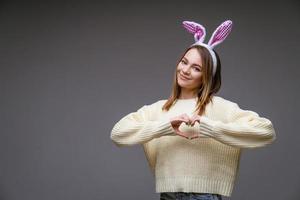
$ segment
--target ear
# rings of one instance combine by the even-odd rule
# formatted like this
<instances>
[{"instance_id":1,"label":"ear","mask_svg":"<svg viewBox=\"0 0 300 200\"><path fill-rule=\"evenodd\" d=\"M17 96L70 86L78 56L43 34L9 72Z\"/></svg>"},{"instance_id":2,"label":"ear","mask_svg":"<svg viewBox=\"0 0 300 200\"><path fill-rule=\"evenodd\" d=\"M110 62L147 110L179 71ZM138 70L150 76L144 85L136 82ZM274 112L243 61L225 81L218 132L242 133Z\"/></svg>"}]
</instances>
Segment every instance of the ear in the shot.
<instances>
[{"instance_id":1,"label":"ear","mask_svg":"<svg viewBox=\"0 0 300 200\"><path fill-rule=\"evenodd\" d=\"M232 29L232 24L233 24L231 20L227 20L221 24L213 33L208 43L209 47L210 45L212 49L213 48L225 40L226 37L228 36Z\"/></svg>"},{"instance_id":2,"label":"ear","mask_svg":"<svg viewBox=\"0 0 300 200\"><path fill-rule=\"evenodd\" d=\"M202 25L192 21L183 21L182 23L184 28L189 32L193 34L194 34L194 38L195 42L199 42L197 41L203 42L205 38L206 34L206 30L205 29Z\"/></svg>"}]
</instances>

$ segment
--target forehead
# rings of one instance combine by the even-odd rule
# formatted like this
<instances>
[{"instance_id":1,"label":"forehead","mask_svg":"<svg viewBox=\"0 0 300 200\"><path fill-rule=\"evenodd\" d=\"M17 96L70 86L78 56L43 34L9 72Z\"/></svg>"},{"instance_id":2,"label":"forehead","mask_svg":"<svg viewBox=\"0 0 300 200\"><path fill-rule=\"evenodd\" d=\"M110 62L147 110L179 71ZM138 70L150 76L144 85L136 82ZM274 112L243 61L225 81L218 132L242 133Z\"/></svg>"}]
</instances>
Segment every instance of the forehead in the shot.
<instances>
[{"instance_id":1,"label":"forehead","mask_svg":"<svg viewBox=\"0 0 300 200\"><path fill-rule=\"evenodd\" d=\"M187 52L186 53L184 57L186 57L189 61L194 62L199 64L203 63L202 62L201 56L197 49L193 48L191 49Z\"/></svg>"}]
</instances>

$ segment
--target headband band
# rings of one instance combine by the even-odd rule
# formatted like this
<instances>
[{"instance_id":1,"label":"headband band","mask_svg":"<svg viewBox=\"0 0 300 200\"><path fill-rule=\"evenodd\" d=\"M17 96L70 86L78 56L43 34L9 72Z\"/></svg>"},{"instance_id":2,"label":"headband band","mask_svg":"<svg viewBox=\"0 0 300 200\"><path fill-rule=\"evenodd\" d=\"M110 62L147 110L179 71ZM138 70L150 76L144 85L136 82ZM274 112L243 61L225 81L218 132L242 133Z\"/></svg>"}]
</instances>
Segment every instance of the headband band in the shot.
<instances>
[{"instance_id":1,"label":"headband band","mask_svg":"<svg viewBox=\"0 0 300 200\"><path fill-rule=\"evenodd\" d=\"M206 32L205 27L200 24L197 23L192 21L183 21L182 23L184 28L189 32L193 34L194 34L194 38L195 42L190 47L199 45L205 47L209 52L212 58L213 64L213 76L215 75L217 66L217 59L215 54L213 50L213 48L223 42L227 36L228 36L232 29L232 24L233 24L231 20L226 20L220 25L216 28L211 37L208 43L206 44L203 42L205 38L206 34Z\"/></svg>"}]
</instances>

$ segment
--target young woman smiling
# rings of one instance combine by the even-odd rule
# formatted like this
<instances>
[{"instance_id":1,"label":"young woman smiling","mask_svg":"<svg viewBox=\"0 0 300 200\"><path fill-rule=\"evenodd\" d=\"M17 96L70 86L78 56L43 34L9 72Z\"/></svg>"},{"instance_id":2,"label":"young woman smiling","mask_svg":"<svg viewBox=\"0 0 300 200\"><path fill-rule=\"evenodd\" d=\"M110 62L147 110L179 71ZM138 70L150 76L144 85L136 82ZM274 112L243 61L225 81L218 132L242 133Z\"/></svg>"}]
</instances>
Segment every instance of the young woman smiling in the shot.
<instances>
[{"instance_id":1,"label":"young woman smiling","mask_svg":"<svg viewBox=\"0 0 300 200\"><path fill-rule=\"evenodd\" d=\"M118 146L126 146L138 144L142 145L150 168L155 177L156 185L156 192L160 194L160 199L170 200L175 199L190 199L221 200L223 196L231 196L236 178L238 173L240 157L242 148L253 148L262 147L272 143L276 137L272 123L269 119L259 116L257 112L241 109L236 103L216 95L221 86L221 63L218 55L213 48L224 40L231 30L232 22L228 19L218 27L213 34L208 44L203 43L205 35L205 30L203 26L194 22L184 21L183 24L188 31L193 33L196 42L185 50L178 62L175 70L171 94L169 98L159 100L149 105L144 105L136 111L128 114L119 120L114 126L111 132L111 139Z\"/></svg>"}]
</instances>

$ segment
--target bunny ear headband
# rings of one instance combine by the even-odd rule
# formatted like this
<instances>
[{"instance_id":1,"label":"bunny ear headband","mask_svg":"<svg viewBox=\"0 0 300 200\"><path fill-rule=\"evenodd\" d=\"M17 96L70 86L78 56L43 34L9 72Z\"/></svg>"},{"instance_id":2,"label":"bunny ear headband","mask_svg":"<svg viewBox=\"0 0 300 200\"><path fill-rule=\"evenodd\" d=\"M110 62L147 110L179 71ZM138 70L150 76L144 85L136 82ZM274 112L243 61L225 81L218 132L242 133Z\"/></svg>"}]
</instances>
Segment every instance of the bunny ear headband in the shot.
<instances>
[{"instance_id":1,"label":"bunny ear headband","mask_svg":"<svg viewBox=\"0 0 300 200\"><path fill-rule=\"evenodd\" d=\"M217 61L216 56L213 50L213 48L223 42L227 36L228 36L231 31L232 27L232 21L230 20L226 20L220 25L216 29L213 33L208 43L207 44L203 43L204 40L206 35L206 31L204 27L202 25L192 21L183 21L182 23L184 28L189 32L195 35L194 36L195 43L190 46L192 46L199 45L204 47L208 50L212 57L213 63L213 77L215 74L217 65Z\"/></svg>"}]
</instances>

